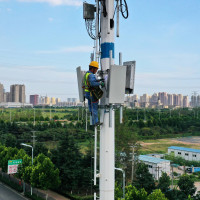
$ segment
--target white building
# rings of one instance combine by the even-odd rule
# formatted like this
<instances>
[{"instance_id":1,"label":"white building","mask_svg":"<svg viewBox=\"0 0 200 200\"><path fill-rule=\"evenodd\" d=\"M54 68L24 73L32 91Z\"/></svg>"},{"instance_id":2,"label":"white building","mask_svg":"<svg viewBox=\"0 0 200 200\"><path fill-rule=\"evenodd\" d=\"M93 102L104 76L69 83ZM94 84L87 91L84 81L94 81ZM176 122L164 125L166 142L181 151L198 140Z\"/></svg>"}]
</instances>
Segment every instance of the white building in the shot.
<instances>
[{"instance_id":1,"label":"white building","mask_svg":"<svg viewBox=\"0 0 200 200\"><path fill-rule=\"evenodd\" d=\"M187 148L183 147L172 146L168 148L168 154L169 154L173 153L175 157L176 156L179 156L186 160L193 161L200 161L200 150L196 149Z\"/></svg>"},{"instance_id":2,"label":"white building","mask_svg":"<svg viewBox=\"0 0 200 200\"><path fill-rule=\"evenodd\" d=\"M162 176L162 172L164 172L168 174L169 176L170 172L170 162L169 160L161 159L145 155L140 155L138 159L140 160L138 161L145 163L147 165L148 165L149 172L153 175L153 177L157 180Z\"/></svg>"},{"instance_id":3,"label":"white building","mask_svg":"<svg viewBox=\"0 0 200 200\"><path fill-rule=\"evenodd\" d=\"M0 103L0 107L7 108L14 108L29 107L33 107L33 104L24 103L16 102L7 102L3 103Z\"/></svg>"}]
</instances>

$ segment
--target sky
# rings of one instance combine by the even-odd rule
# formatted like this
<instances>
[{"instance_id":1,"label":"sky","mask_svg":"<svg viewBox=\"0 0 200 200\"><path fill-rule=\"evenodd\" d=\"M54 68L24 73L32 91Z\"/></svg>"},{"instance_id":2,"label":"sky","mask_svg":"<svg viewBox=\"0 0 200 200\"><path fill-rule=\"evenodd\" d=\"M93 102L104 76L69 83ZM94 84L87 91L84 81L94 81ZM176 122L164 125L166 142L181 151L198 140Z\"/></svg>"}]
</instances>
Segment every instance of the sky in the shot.
<instances>
[{"instance_id":1,"label":"sky","mask_svg":"<svg viewBox=\"0 0 200 200\"><path fill-rule=\"evenodd\" d=\"M82 0L0 0L0 81L4 86L6 91L10 91L10 84L25 84L28 103L30 94L47 95L51 97L60 97L64 102L67 98L74 97L78 98L78 90L76 74L76 67L81 66L82 70L87 70L90 60L90 54L93 50L93 40L88 36L83 18L83 13ZM118 53L122 52L123 62L136 60L135 89L135 94L141 95L144 93L152 94L156 92L181 93L185 95L191 95L194 90L200 93L200 0L127 0L129 11L129 18L125 20L120 15L120 37L115 39L115 63L118 64ZM95 3L95 0L88 0L87 3Z\"/></svg>"}]
</instances>

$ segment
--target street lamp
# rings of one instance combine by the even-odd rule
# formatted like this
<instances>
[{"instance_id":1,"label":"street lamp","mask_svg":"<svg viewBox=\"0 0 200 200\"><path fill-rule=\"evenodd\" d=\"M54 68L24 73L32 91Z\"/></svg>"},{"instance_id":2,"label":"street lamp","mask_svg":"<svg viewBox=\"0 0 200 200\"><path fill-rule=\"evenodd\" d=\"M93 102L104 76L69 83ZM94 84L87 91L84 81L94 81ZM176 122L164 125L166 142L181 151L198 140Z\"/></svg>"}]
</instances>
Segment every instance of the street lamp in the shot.
<instances>
[{"instance_id":1,"label":"street lamp","mask_svg":"<svg viewBox=\"0 0 200 200\"><path fill-rule=\"evenodd\" d=\"M20 145L32 148L32 167L33 165L33 146L23 143L20 144ZM32 185L31 187L31 196L32 194Z\"/></svg>"},{"instance_id":2,"label":"street lamp","mask_svg":"<svg viewBox=\"0 0 200 200\"><path fill-rule=\"evenodd\" d=\"M123 174L123 199L125 199L125 171L123 169L119 168L115 168L115 170L121 171Z\"/></svg>"}]
</instances>

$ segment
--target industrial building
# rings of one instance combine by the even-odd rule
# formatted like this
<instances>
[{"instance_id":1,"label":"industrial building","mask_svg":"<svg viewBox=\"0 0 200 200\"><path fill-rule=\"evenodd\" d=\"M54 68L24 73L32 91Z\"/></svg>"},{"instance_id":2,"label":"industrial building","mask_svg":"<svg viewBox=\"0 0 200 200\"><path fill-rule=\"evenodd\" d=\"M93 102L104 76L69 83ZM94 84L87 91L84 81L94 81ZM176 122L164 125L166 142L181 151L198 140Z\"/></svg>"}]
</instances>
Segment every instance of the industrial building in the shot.
<instances>
[{"instance_id":1,"label":"industrial building","mask_svg":"<svg viewBox=\"0 0 200 200\"><path fill-rule=\"evenodd\" d=\"M174 154L174 156L178 156L181 157L186 160L193 161L200 161L200 150L196 149L187 148L183 147L172 146L168 148L168 154Z\"/></svg>"},{"instance_id":2,"label":"industrial building","mask_svg":"<svg viewBox=\"0 0 200 200\"><path fill-rule=\"evenodd\" d=\"M169 176L170 172L170 162L169 160L161 159L145 155L140 155L138 158L139 161L145 163L147 165L148 165L149 172L153 175L153 177L157 180L162 176L162 172L164 172L168 174Z\"/></svg>"}]
</instances>

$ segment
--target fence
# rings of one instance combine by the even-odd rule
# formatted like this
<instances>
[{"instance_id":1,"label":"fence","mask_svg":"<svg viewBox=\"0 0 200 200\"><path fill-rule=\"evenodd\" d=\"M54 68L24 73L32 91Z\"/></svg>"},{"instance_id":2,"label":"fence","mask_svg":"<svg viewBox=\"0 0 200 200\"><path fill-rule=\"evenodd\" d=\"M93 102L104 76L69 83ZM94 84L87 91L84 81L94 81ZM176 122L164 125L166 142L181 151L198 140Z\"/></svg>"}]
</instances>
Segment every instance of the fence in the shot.
<instances>
[{"instance_id":1,"label":"fence","mask_svg":"<svg viewBox=\"0 0 200 200\"><path fill-rule=\"evenodd\" d=\"M9 184L12 188L14 185L14 189L17 189L19 191L23 191L23 193L31 193L31 186L28 184L16 178L12 175L10 175L1 171L0 170L0 175L1 179L0 180L1 180L7 184ZM36 195L36 196L41 198L45 200L56 200L55 198L50 196L44 192L43 192L40 190L36 188L32 188L32 193Z\"/></svg>"}]
</instances>

